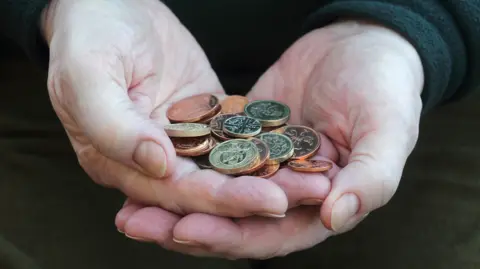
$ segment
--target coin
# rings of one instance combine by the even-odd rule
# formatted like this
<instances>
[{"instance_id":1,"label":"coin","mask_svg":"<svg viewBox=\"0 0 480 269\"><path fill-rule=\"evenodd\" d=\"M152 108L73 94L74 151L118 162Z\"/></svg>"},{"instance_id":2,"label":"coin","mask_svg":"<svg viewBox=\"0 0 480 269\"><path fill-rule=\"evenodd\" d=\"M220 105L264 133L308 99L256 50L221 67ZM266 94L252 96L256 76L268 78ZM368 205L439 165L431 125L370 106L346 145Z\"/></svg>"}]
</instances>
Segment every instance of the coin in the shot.
<instances>
[{"instance_id":1,"label":"coin","mask_svg":"<svg viewBox=\"0 0 480 269\"><path fill-rule=\"evenodd\" d=\"M198 156L205 155L211 152L212 149L217 145L217 141L213 138L212 137L208 137L207 146L202 148L197 151L195 151L191 152L189 156L193 157Z\"/></svg>"},{"instance_id":2,"label":"coin","mask_svg":"<svg viewBox=\"0 0 480 269\"><path fill-rule=\"evenodd\" d=\"M287 125L284 124L283 125L271 127L262 127L262 129L261 133L270 132L274 131L275 130L279 129Z\"/></svg>"},{"instance_id":3,"label":"coin","mask_svg":"<svg viewBox=\"0 0 480 269\"><path fill-rule=\"evenodd\" d=\"M209 155L202 155L200 156L192 157L192 160L196 163L199 168L204 169L213 169L213 168L209 161Z\"/></svg>"},{"instance_id":4,"label":"coin","mask_svg":"<svg viewBox=\"0 0 480 269\"><path fill-rule=\"evenodd\" d=\"M305 126L297 125L290 125L271 131L275 133L280 133L285 135L289 137L292 141L294 146L294 155L290 158L294 160L306 159L311 157L315 155L318 151L321 145L321 141L319 135L311 128Z\"/></svg>"},{"instance_id":5,"label":"coin","mask_svg":"<svg viewBox=\"0 0 480 269\"><path fill-rule=\"evenodd\" d=\"M260 121L263 126L266 127L279 126L285 124L289 120L290 114L290 108L284 104L276 101L270 100L259 100L257 101L253 101L246 105L244 111L247 116L254 118Z\"/></svg>"},{"instance_id":6,"label":"coin","mask_svg":"<svg viewBox=\"0 0 480 269\"><path fill-rule=\"evenodd\" d=\"M223 133L223 125L225 120L232 117L237 116L236 114L220 114L211 120L210 125L211 132L213 136L214 136L220 140L226 141L231 139Z\"/></svg>"},{"instance_id":7,"label":"coin","mask_svg":"<svg viewBox=\"0 0 480 269\"><path fill-rule=\"evenodd\" d=\"M247 105L249 101L247 97L237 95L233 95L225 98L221 103L221 108L222 106L221 113L224 114L232 114L243 113L245 105Z\"/></svg>"},{"instance_id":8,"label":"coin","mask_svg":"<svg viewBox=\"0 0 480 269\"><path fill-rule=\"evenodd\" d=\"M252 142L256 145L259 153L259 157L258 160L255 165L254 165L249 169L244 171L243 170L241 174L249 174L254 172L260 169L264 166L270 155L270 151L267 144L261 140L257 138L251 138L247 139Z\"/></svg>"},{"instance_id":9,"label":"coin","mask_svg":"<svg viewBox=\"0 0 480 269\"><path fill-rule=\"evenodd\" d=\"M233 139L224 142L218 145L211 151L209 156L209 160L214 169L219 172L225 174L239 174L251 168L258 161L259 155L258 149L254 143L250 141L242 139Z\"/></svg>"},{"instance_id":10,"label":"coin","mask_svg":"<svg viewBox=\"0 0 480 269\"><path fill-rule=\"evenodd\" d=\"M169 107L167 111L167 115L168 119L172 122L196 122L201 121L214 115L221 109L218 98L211 94L201 94L199 95L191 96L176 102Z\"/></svg>"},{"instance_id":11,"label":"coin","mask_svg":"<svg viewBox=\"0 0 480 269\"><path fill-rule=\"evenodd\" d=\"M234 116L236 117L231 117L225 120L223 124L223 132L228 135L233 137L244 138L251 137L256 135L260 133L262 127L260 122L256 119L245 116Z\"/></svg>"},{"instance_id":12,"label":"coin","mask_svg":"<svg viewBox=\"0 0 480 269\"><path fill-rule=\"evenodd\" d=\"M271 165L265 165L259 169L248 175L252 176L264 178L268 178L272 176L279 170L280 166L280 164L273 164Z\"/></svg>"},{"instance_id":13,"label":"coin","mask_svg":"<svg viewBox=\"0 0 480 269\"><path fill-rule=\"evenodd\" d=\"M180 156L192 156L192 154L195 154L203 150L208 147L209 143L209 138L207 135L206 137L186 138L176 138L174 137L170 138L173 144L177 154Z\"/></svg>"},{"instance_id":14,"label":"coin","mask_svg":"<svg viewBox=\"0 0 480 269\"><path fill-rule=\"evenodd\" d=\"M295 171L302 172L325 172L329 170L334 166L331 162L320 160L295 160L293 161L289 161L288 163L288 167L293 170Z\"/></svg>"},{"instance_id":15,"label":"coin","mask_svg":"<svg viewBox=\"0 0 480 269\"><path fill-rule=\"evenodd\" d=\"M208 125L196 123L177 123L173 124L168 124L164 126L164 129L166 133L169 137L198 137L208 135L210 134L210 128Z\"/></svg>"},{"instance_id":16,"label":"coin","mask_svg":"<svg viewBox=\"0 0 480 269\"><path fill-rule=\"evenodd\" d=\"M217 113L212 115L212 116L198 122L199 123L205 124L209 125L212 119L221 114L221 113L220 109Z\"/></svg>"},{"instance_id":17,"label":"coin","mask_svg":"<svg viewBox=\"0 0 480 269\"><path fill-rule=\"evenodd\" d=\"M285 135L276 133L264 133L257 136L268 145L270 152L270 156L266 163L269 164L275 164L283 162L289 159L293 155L294 151L293 144L290 138Z\"/></svg>"}]
</instances>

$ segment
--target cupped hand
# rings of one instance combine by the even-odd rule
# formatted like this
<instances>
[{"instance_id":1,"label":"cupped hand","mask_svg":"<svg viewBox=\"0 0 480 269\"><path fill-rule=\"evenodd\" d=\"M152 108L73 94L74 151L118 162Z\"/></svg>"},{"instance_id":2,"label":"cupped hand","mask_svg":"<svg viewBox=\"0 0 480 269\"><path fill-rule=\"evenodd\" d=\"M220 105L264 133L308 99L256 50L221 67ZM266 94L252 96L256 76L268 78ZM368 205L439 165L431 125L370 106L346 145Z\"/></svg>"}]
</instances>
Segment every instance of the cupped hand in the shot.
<instances>
[{"instance_id":1,"label":"cupped hand","mask_svg":"<svg viewBox=\"0 0 480 269\"><path fill-rule=\"evenodd\" d=\"M87 0L71 1L53 0L45 11L44 34L50 48L50 60L48 88L53 107L64 126L82 167L94 181L102 185L116 188L135 200L181 214L193 212L201 212L234 217L241 217L254 214L277 217L283 215L287 207L287 199L282 189L272 182L251 177L233 179L212 171L200 171L193 162L176 156L174 147L162 128L167 122L166 111L171 103L183 98L202 93L212 93L221 98L224 92L204 53L193 37L168 8L158 0L114 0L108 1Z\"/></svg>"},{"instance_id":2,"label":"cupped hand","mask_svg":"<svg viewBox=\"0 0 480 269\"><path fill-rule=\"evenodd\" d=\"M423 73L421 61L415 49L410 43L397 33L384 27L364 22L342 21L309 33L296 42L259 80L249 95L250 99L276 99L290 106L292 112L291 123L310 126L329 137L340 154L338 163L342 168L333 179L331 191L321 207L320 217L325 226L334 231L341 231L347 223L355 222L366 214L386 204L393 196L399 184L406 161L417 141L422 104L420 95L423 87Z\"/></svg>"},{"instance_id":3,"label":"cupped hand","mask_svg":"<svg viewBox=\"0 0 480 269\"><path fill-rule=\"evenodd\" d=\"M265 259L277 256L283 256L293 252L309 248L335 234L335 232L325 228L319 217L319 201L326 198L328 194L330 178L335 176L339 169L335 164L332 169L325 173L318 173L314 174L293 172L287 168L281 169L271 180L285 189L289 196L290 209L284 218L275 219L255 216L234 219L200 213L193 213L183 217L157 207L145 206L129 199L117 215L116 220L116 227L127 236L135 240L154 243L167 249L195 256L205 256L232 259L250 258L257 259ZM325 145L314 159L333 161L321 155L336 155L329 149L330 143L324 137ZM348 229L357 223L351 222L343 229ZM308 184L313 190L302 189ZM316 198L304 200L309 195ZM305 206L300 204L310 204L313 206Z\"/></svg>"}]
</instances>

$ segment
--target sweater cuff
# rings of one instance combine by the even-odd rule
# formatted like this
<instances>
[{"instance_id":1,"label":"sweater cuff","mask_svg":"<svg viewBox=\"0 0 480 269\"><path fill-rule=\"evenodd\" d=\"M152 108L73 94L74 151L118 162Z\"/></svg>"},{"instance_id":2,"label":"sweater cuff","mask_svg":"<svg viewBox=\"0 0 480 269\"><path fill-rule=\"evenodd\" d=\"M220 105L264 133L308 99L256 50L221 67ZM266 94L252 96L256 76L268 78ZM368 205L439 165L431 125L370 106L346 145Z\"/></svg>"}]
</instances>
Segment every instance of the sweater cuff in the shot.
<instances>
[{"instance_id":1,"label":"sweater cuff","mask_svg":"<svg viewBox=\"0 0 480 269\"><path fill-rule=\"evenodd\" d=\"M7 1L8 23L6 31L6 35L12 39L15 43L19 45L30 59L46 70L48 69L49 53L49 48L41 32L40 26L40 22L43 9L47 7L49 0L38 0L34 1L28 0L14 0L8 5L9 1Z\"/></svg>"},{"instance_id":2,"label":"sweater cuff","mask_svg":"<svg viewBox=\"0 0 480 269\"><path fill-rule=\"evenodd\" d=\"M423 108L422 113L425 113L440 103L450 81L452 70L452 57L447 44L437 29L429 22L417 14L401 6L388 3L369 1L360 1L340 1L326 6L318 10L307 19L304 31L305 33L315 29L323 27L339 19L343 19L347 18L351 19L368 20L382 24L404 36L416 49L420 56L422 62L424 73L424 86L421 97L423 104Z\"/></svg>"}]
</instances>

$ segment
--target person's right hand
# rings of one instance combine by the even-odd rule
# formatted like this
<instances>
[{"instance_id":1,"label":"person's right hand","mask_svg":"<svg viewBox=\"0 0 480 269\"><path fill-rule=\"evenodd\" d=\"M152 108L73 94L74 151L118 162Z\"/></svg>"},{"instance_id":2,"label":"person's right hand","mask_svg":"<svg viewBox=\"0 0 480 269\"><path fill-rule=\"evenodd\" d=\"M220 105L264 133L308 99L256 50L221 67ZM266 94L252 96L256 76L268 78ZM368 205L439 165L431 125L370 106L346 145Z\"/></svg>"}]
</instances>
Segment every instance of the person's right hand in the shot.
<instances>
[{"instance_id":1,"label":"person's right hand","mask_svg":"<svg viewBox=\"0 0 480 269\"><path fill-rule=\"evenodd\" d=\"M48 84L49 93L53 107L66 130L81 165L93 180L102 185L117 188L132 199L180 214L203 212L222 216L239 217L258 215L281 217L287 209L287 198L283 190L273 182L252 177L231 178L209 170L199 170L192 161L177 157L173 146L162 128L168 121L165 115L170 103L185 97L203 93L211 93L222 97L224 92L204 53L193 37L165 5L157 0L76 0L54 0L45 11L43 29L51 51Z\"/></svg>"}]
</instances>

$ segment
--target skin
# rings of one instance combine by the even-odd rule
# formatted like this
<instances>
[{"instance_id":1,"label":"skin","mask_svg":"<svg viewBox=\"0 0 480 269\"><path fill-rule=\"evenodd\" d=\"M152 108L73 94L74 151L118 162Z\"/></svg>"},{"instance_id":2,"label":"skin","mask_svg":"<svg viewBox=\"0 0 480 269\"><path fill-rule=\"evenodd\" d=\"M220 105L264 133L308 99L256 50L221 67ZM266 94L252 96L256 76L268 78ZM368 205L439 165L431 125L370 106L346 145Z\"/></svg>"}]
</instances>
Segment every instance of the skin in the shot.
<instances>
[{"instance_id":1,"label":"skin","mask_svg":"<svg viewBox=\"0 0 480 269\"><path fill-rule=\"evenodd\" d=\"M81 166L96 183L122 191L125 195L140 203L164 209L181 216L193 213L207 213L212 215L229 217L264 216L271 218L282 218L291 203L299 204L306 199L324 199L330 189L330 180L299 176L302 180L299 184L282 186L274 181L245 176L233 178L211 171L201 170L190 160L176 156L173 145L161 127L168 122L165 113L171 103L191 95L209 93L217 95L221 101L225 96L224 91L201 48L193 37L165 5L156 0L77 0L53 0L44 13L43 32L50 48L50 64L48 78L48 90L52 105L66 131ZM277 181L285 181L288 173Z\"/></svg>"},{"instance_id":2,"label":"skin","mask_svg":"<svg viewBox=\"0 0 480 269\"><path fill-rule=\"evenodd\" d=\"M355 227L368 213L386 204L393 196L399 184L405 162L412 151L418 138L419 121L422 105L420 96L423 86L423 72L420 59L415 49L402 37L393 31L368 22L340 21L323 28L313 31L295 42L271 68L265 72L253 88L248 97L252 99L273 99L286 103L292 110L292 124L305 124L324 134L322 141L332 141L322 149L320 154L338 163L328 174L301 175L321 181L325 176L332 180L331 188L321 206L308 207L290 203L286 217L278 220L255 217L230 220L222 217L196 213L183 217L168 212L159 208L141 206L133 202L126 205L117 216L117 227L133 238L157 243L167 248L193 255L218 256L231 259L246 258L264 259L287 254L314 246L332 235L343 233ZM282 181L285 172L294 177L301 173L282 171L271 179L281 186L296 183L298 178Z\"/></svg>"}]
</instances>

